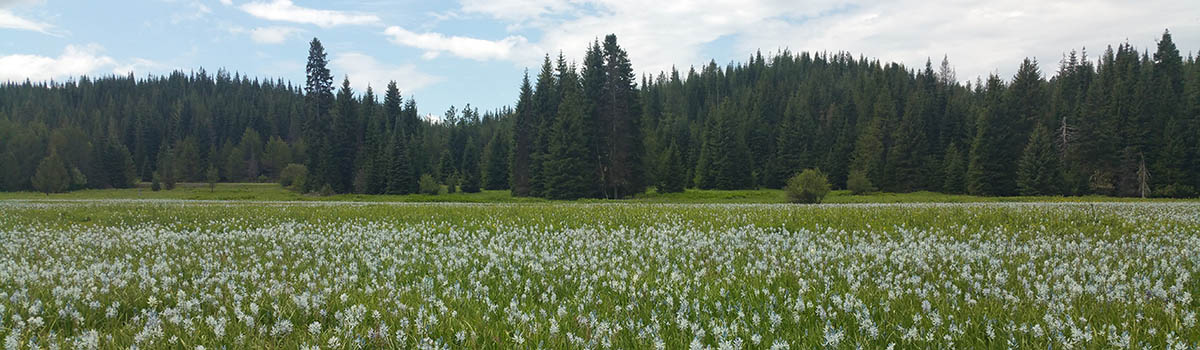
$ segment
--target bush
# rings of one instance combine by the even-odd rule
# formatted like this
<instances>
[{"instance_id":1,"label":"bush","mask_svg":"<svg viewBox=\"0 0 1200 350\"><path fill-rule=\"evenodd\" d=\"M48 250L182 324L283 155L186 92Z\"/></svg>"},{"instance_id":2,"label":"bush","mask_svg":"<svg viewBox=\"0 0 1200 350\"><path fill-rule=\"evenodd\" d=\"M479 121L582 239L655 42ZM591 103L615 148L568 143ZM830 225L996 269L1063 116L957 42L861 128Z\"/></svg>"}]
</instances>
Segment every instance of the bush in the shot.
<instances>
[{"instance_id":1,"label":"bush","mask_svg":"<svg viewBox=\"0 0 1200 350\"><path fill-rule=\"evenodd\" d=\"M292 163L287 165L280 173L279 183L285 188L294 189L300 189L304 187L308 172L306 166L299 164Z\"/></svg>"},{"instance_id":2,"label":"bush","mask_svg":"<svg viewBox=\"0 0 1200 350\"><path fill-rule=\"evenodd\" d=\"M820 203L830 191L831 187L825 174L819 170L811 169L807 169L788 180L785 188L789 201L795 203Z\"/></svg>"},{"instance_id":3,"label":"bush","mask_svg":"<svg viewBox=\"0 0 1200 350\"><path fill-rule=\"evenodd\" d=\"M441 185L429 174L425 174L420 177L418 184L420 193L432 195L437 195L441 189Z\"/></svg>"},{"instance_id":4,"label":"bush","mask_svg":"<svg viewBox=\"0 0 1200 350\"><path fill-rule=\"evenodd\" d=\"M162 188L161 181L159 173L156 171L152 173L152 179L151 190L154 191L160 191Z\"/></svg>"},{"instance_id":5,"label":"bush","mask_svg":"<svg viewBox=\"0 0 1200 350\"><path fill-rule=\"evenodd\" d=\"M860 195L876 191L876 189L871 182L866 176L864 172L858 171L852 171L848 174L847 183L847 188L853 195Z\"/></svg>"}]
</instances>

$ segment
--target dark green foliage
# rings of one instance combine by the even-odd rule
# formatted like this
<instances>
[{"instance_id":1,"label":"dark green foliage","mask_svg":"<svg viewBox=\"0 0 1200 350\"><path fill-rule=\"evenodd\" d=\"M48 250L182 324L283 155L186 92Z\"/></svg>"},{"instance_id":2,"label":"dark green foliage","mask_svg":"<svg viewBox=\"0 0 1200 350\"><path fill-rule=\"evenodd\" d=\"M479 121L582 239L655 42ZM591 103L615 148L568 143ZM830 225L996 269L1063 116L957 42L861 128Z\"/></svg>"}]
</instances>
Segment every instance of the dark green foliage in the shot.
<instances>
[{"instance_id":1,"label":"dark green foliage","mask_svg":"<svg viewBox=\"0 0 1200 350\"><path fill-rule=\"evenodd\" d=\"M466 193L476 193L480 192L482 183L482 176L480 166L480 156L483 148L479 146L479 142L474 137L468 137L463 156L461 176L462 174L461 190Z\"/></svg>"},{"instance_id":2,"label":"dark green foliage","mask_svg":"<svg viewBox=\"0 0 1200 350\"><path fill-rule=\"evenodd\" d=\"M805 169L804 171L790 178L787 182L785 189L789 202L796 203L809 203L811 204L820 203L831 190L831 186L829 182L826 174L817 169Z\"/></svg>"},{"instance_id":3,"label":"dark green foliage","mask_svg":"<svg viewBox=\"0 0 1200 350\"><path fill-rule=\"evenodd\" d=\"M549 158L544 164L546 184L545 197L553 199L574 199L596 196L596 175L595 164L591 158L592 154L587 146L591 143L591 131L587 128L585 103L580 84L572 69L562 79L564 97L555 120L555 126L551 133Z\"/></svg>"},{"instance_id":4,"label":"dark green foliage","mask_svg":"<svg viewBox=\"0 0 1200 350\"><path fill-rule=\"evenodd\" d=\"M512 145L509 162L509 178L513 196L520 197L532 195L531 180L531 168L536 145L538 116L534 105L533 92L529 81L528 72L526 72L522 81L513 121Z\"/></svg>"},{"instance_id":5,"label":"dark green foliage","mask_svg":"<svg viewBox=\"0 0 1200 350\"><path fill-rule=\"evenodd\" d=\"M851 170L847 178L847 188L853 195L859 195L873 192L877 190L870 180L865 172L860 170Z\"/></svg>"},{"instance_id":6,"label":"dark green foliage","mask_svg":"<svg viewBox=\"0 0 1200 350\"><path fill-rule=\"evenodd\" d=\"M952 144L947 147L943 161L944 166L943 173L944 182L942 188L942 192L953 194L961 194L966 192L966 179L967 163L958 144Z\"/></svg>"},{"instance_id":7,"label":"dark green foliage","mask_svg":"<svg viewBox=\"0 0 1200 350\"><path fill-rule=\"evenodd\" d=\"M35 175L31 179L34 188L41 192L48 194L53 193L65 192L71 184L71 175L62 158L52 151L50 155L40 161L36 169Z\"/></svg>"},{"instance_id":8,"label":"dark green foliage","mask_svg":"<svg viewBox=\"0 0 1200 350\"><path fill-rule=\"evenodd\" d=\"M284 167L280 174L279 179L280 185L286 188L296 190L301 190L305 188L305 184L308 180L309 174L307 167L301 164L292 163Z\"/></svg>"},{"instance_id":9,"label":"dark green foliage","mask_svg":"<svg viewBox=\"0 0 1200 350\"><path fill-rule=\"evenodd\" d=\"M441 186L435 178L430 174L423 174L419 180L419 189L420 193L430 195L436 195L441 191Z\"/></svg>"},{"instance_id":10,"label":"dark green foliage","mask_svg":"<svg viewBox=\"0 0 1200 350\"><path fill-rule=\"evenodd\" d=\"M1016 193L1015 176L1009 176L1010 172L1015 175L1015 162L1010 162L1013 151L1008 145L1010 132L1007 116L1004 112L1003 85L998 76L992 75L988 81L984 98L986 99L976 122L977 130L970 152L967 176L968 193L975 195L1003 195Z\"/></svg>"},{"instance_id":11,"label":"dark green foliage","mask_svg":"<svg viewBox=\"0 0 1200 350\"><path fill-rule=\"evenodd\" d=\"M418 182L414 174L410 160L410 153L408 149L406 137L403 131L398 129L393 135L390 149L388 153L388 160L387 185L385 191L388 194L408 194L418 192Z\"/></svg>"},{"instance_id":12,"label":"dark green foliage","mask_svg":"<svg viewBox=\"0 0 1200 350\"><path fill-rule=\"evenodd\" d=\"M205 172L205 179L210 188L210 192L215 192L216 183L220 181L219 173L215 166L210 165Z\"/></svg>"},{"instance_id":13,"label":"dark green foliage","mask_svg":"<svg viewBox=\"0 0 1200 350\"><path fill-rule=\"evenodd\" d=\"M947 59L937 72L929 61L922 70L856 57L848 53L794 53L754 54L743 64L707 65L643 76L636 84L630 59L612 35L590 43L579 69L572 69L562 53L554 61L547 55L535 82L522 81L515 109L453 109L440 121L422 121L414 99L403 100L396 84L389 84L381 105L369 88L358 98L345 82L336 95L325 49L318 40L311 41L304 86L204 70L138 79L132 76L84 77L68 83L19 82L0 85L0 191L29 191L41 160L56 152L68 174L68 189L129 187L158 173L160 184L209 180L208 165L216 169L221 181L265 181L282 175L285 164L306 163L312 175L301 183L303 191L385 193L388 189L394 135L403 133L410 174L432 174L452 190L511 187L515 196L549 196L548 189L582 186L555 184L549 175L577 183L578 178L562 175L582 168L591 186L570 196L631 197L653 183L660 192L689 187L738 189L781 186L798 169L821 167L834 185L855 190L966 192L987 195L1021 194L1020 158L1032 143L1042 165L1055 158L1063 180L1054 194L1188 197L1200 183L1200 65L1183 54L1165 31L1155 48L1145 52L1124 43L1107 49L1096 59L1072 50L1049 78L1043 77L1034 60L1026 60L1008 83L996 77L961 85ZM563 108L570 79L577 79L580 105ZM566 145L561 130L568 130L578 145ZM1046 134L1030 142L1038 124ZM578 111L579 120L558 121Z\"/></svg>"},{"instance_id":14,"label":"dark green foliage","mask_svg":"<svg viewBox=\"0 0 1200 350\"><path fill-rule=\"evenodd\" d=\"M509 154L508 146L510 143L510 138L503 132L497 132L483 149L482 172L483 187L488 190L500 190L507 189L509 184L509 166L508 168Z\"/></svg>"},{"instance_id":15,"label":"dark green foliage","mask_svg":"<svg viewBox=\"0 0 1200 350\"><path fill-rule=\"evenodd\" d=\"M1019 193L1026 196L1040 196L1061 194L1061 187L1063 182L1059 159L1051 140L1051 136L1045 126L1039 124L1030 135L1028 142L1019 160L1017 170L1018 175L1017 182Z\"/></svg>"},{"instance_id":16,"label":"dark green foliage","mask_svg":"<svg viewBox=\"0 0 1200 350\"><path fill-rule=\"evenodd\" d=\"M711 119L704 134L704 142L701 149L700 160L696 170L698 186L703 189L744 189L753 187L752 170L743 163L750 155L745 143L737 131L735 108L729 100L723 102L717 110L717 115Z\"/></svg>"},{"instance_id":17,"label":"dark green foliage","mask_svg":"<svg viewBox=\"0 0 1200 350\"><path fill-rule=\"evenodd\" d=\"M677 144L672 143L660 159L660 165L656 190L659 193L674 193L683 192L687 184L687 173L681 153Z\"/></svg>"},{"instance_id":18,"label":"dark green foliage","mask_svg":"<svg viewBox=\"0 0 1200 350\"><path fill-rule=\"evenodd\" d=\"M162 183L160 174L157 171L152 173L151 187L152 191L160 191L162 188Z\"/></svg>"}]
</instances>

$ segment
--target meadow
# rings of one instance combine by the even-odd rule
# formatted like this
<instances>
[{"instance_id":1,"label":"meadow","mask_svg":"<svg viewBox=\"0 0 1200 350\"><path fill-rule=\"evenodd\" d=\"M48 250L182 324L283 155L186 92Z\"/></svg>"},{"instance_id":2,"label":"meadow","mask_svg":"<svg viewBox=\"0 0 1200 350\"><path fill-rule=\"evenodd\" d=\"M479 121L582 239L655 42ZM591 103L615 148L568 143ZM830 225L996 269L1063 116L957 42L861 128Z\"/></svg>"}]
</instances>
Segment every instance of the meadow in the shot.
<instances>
[{"instance_id":1,"label":"meadow","mask_svg":"<svg viewBox=\"0 0 1200 350\"><path fill-rule=\"evenodd\" d=\"M228 348L337 349L379 348L804 349L984 349L1199 348L1196 291L1200 291L1200 203L1019 203L810 205L601 203L420 204L344 202L53 200L0 201L0 337L6 349Z\"/></svg>"}]
</instances>

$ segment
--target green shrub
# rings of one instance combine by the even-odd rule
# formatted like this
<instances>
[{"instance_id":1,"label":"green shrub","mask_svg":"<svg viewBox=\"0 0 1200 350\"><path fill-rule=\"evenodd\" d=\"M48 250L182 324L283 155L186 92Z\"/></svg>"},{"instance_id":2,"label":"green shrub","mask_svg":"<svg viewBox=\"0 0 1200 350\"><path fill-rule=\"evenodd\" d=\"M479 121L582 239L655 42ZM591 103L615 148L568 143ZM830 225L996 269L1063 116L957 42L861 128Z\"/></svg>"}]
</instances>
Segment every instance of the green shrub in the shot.
<instances>
[{"instance_id":1,"label":"green shrub","mask_svg":"<svg viewBox=\"0 0 1200 350\"><path fill-rule=\"evenodd\" d=\"M875 187L862 171L852 171L848 174L847 183L847 188L853 195L860 195L876 191Z\"/></svg>"},{"instance_id":2,"label":"green shrub","mask_svg":"<svg viewBox=\"0 0 1200 350\"><path fill-rule=\"evenodd\" d=\"M299 164L292 163L287 165L280 173L279 183L285 188L294 189L299 189L303 188L307 177L308 171L306 166Z\"/></svg>"},{"instance_id":3,"label":"green shrub","mask_svg":"<svg viewBox=\"0 0 1200 350\"><path fill-rule=\"evenodd\" d=\"M437 195L441 189L441 185L429 174L423 174L418 181L418 185L420 193L432 195Z\"/></svg>"},{"instance_id":4,"label":"green shrub","mask_svg":"<svg viewBox=\"0 0 1200 350\"><path fill-rule=\"evenodd\" d=\"M819 170L813 169L807 169L799 174L789 179L785 188L789 201L795 203L820 203L831 190L831 186L826 175Z\"/></svg>"}]
</instances>

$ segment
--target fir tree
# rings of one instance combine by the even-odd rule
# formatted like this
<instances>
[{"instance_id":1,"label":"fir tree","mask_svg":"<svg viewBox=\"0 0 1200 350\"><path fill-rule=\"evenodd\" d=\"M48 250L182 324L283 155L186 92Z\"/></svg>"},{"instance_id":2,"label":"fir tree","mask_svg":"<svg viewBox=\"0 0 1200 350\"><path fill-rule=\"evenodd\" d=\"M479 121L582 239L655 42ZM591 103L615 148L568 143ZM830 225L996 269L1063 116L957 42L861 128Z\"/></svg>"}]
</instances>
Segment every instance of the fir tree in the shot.
<instances>
[{"instance_id":1,"label":"fir tree","mask_svg":"<svg viewBox=\"0 0 1200 350\"><path fill-rule=\"evenodd\" d=\"M535 140L537 136L537 116L534 104L533 93L529 79L528 72L526 72L521 85L513 123L512 145L509 163L510 180L513 196L522 197L532 195L531 180L531 168L536 145Z\"/></svg>"},{"instance_id":2,"label":"fir tree","mask_svg":"<svg viewBox=\"0 0 1200 350\"><path fill-rule=\"evenodd\" d=\"M944 182L942 188L943 192L955 194L966 193L966 179L967 163L962 154L962 152L957 144L952 144L946 148L943 162L944 166L943 173Z\"/></svg>"},{"instance_id":3,"label":"fir tree","mask_svg":"<svg viewBox=\"0 0 1200 350\"><path fill-rule=\"evenodd\" d=\"M385 193L390 194L407 194L416 193L418 184L411 166L407 142L402 128L399 128L392 132L392 137L388 154L388 163L387 182Z\"/></svg>"},{"instance_id":4,"label":"fir tree","mask_svg":"<svg viewBox=\"0 0 1200 350\"><path fill-rule=\"evenodd\" d=\"M1062 176L1058 156L1053 146L1052 136L1044 125L1039 124L1033 131L1018 163L1017 174L1018 172L1017 184L1021 195L1029 196L1054 195L1061 193Z\"/></svg>"},{"instance_id":5,"label":"fir tree","mask_svg":"<svg viewBox=\"0 0 1200 350\"><path fill-rule=\"evenodd\" d=\"M333 104L333 87L332 76L327 66L327 56L323 46L318 39L314 38L310 43L310 47L306 69L306 78L305 93L307 110L309 114L304 126L304 136L308 143L307 168L313 173L305 183L305 191L314 191L323 187L328 179L325 175L329 173L328 169L335 165L322 162L330 160L323 151L329 149L328 138L330 118L329 112Z\"/></svg>"},{"instance_id":6,"label":"fir tree","mask_svg":"<svg viewBox=\"0 0 1200 350\"><path fill-rule=\"evenodd\" d=\"M462 170L462 179L461 188L464 193L476 193L480 192L482 182L482 178L480 166L480 155L483 149L479 145L478 140L473 137L468 137L464 151L463 157Z\"/></svg>"},{"instance_id":7,"label":"fir tree","mask_svg":"<svg viewBox=\"0 0 1200 350\"><path fill-rule=\"evenodd\" d=\"M484 188L488 190L502 190L508 188L509 182L509 173L508 164L509 152L508 147L510 138L506 136L504 132L496 132L483 150L483 180Z\"/></svg>"},{"instance_id":8,"label":"fir tree","mask_svg":"<svg viewBox=\"0 0 1200 350\"><path fill-rule=\"evenodd\" d=\"M683 158L676 143L672 142L664 153L659 163L661 165L658 176L659 181L656 185L656 191L659 193L675 193L684 191L687 183L687 172L683 162Z\"/></svg>"},{"instance_id":9,"label":"fir tree","mask_svg":"<svg viewBox=\"0 0 1200 350\"><path fill-rule=\"evenodd\" d=\"M580 84L572 69L569 73L563 76L564 96L555 120L555 126L551 133L550 153L545 164L546 184L545 197L553 199L574 199L595 196L596 183L594 164L590 159L590 153L587 146L592 132L586 128L586 103L582 95Z\"/></svg>"}]
</instances>

